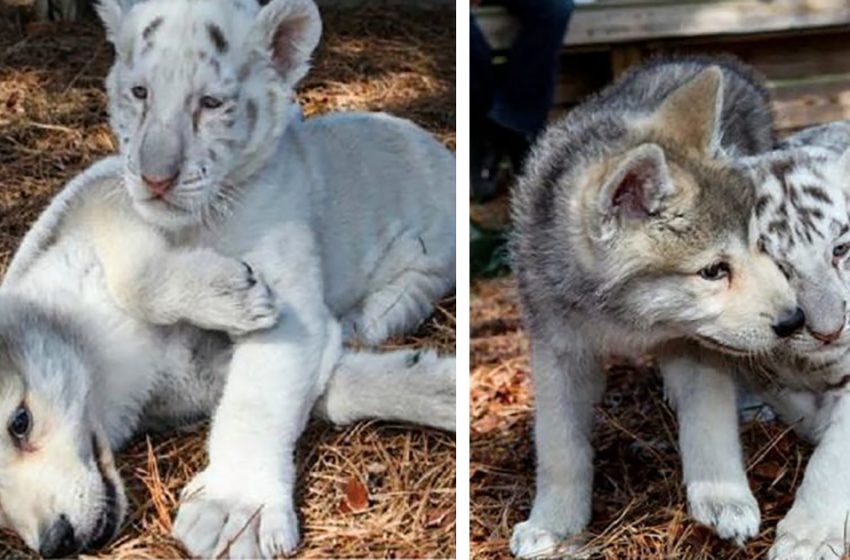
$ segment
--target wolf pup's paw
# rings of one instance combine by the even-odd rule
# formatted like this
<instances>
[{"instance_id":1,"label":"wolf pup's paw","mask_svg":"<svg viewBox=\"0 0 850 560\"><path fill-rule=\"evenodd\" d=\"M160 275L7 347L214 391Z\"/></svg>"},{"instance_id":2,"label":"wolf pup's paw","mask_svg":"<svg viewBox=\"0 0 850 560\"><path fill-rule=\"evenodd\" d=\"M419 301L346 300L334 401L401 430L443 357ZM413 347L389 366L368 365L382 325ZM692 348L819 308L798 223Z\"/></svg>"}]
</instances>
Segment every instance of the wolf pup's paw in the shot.
<instances>
[{"instance_id":1,"label":"wolf pup's paw","mask_svg":"<svg viewBox=\"0 0 850 560\"><path fill-rule=\"evenodd\" d=\"M204 299L197 312L200 316L195 320L200 326L213 330L222 330L234 336L239 336L251 332L269 328L275 325L278 319L278 311L276 307L273 294L268 286L263 280L247 263L232 259L226 259L226 264L218 269L213 275L210 281L210 296Z\"/></svg>"},{"instance_id":2,"label":"wolf pup's paw","mask_svg":"<svg viewBox=\"0 0 850 560\"><path fill-rule=\"evenodd\" d=\"M537 527L529 521L525 521L515 525L510 542L510 548L512 553L519 558L531 558L544 557L555 552L561 540L555 534L545 529Z\"/></svg>"},{"instance_id":3,"label":"wolf pup's paw","mask_svg":"<svg viewBox=\"0 0 850 560\"><path fill-rule=\"evenodd\" d=\"M711 482L695 482L688 484L687 491L690 513L695 520L712 528L722 539L733 540L740 546L747 540L757 535L760 523L760 513L758 505L747 484Z\"/></svg>"},{"instance_id":4,"label":"wolf pup's paw","mask_svg":"<svg viewBox=\"0 0 850 560\"><path fill-rule=\"evenodd\" d=\"M848 551L844 542L844 530L843 523L833 527L828 520L823 520L815 513L801 511L801 508L792 507L792 509L778 525L776 540L768 554L769 560L840 560Z\"/></svg>"},{"instance_id":5,"label":"wolf pup's paw","mask_svg":"<svg viewBox=\"0 0 850 560\"><path fill-rule=\"evenodd\" d=\"M549 530L538 526L529 521L525 521L515 525L510 542L511 553L518 558L574 558L576 553L581 550L581 546L576 544L565 541Z\"/></svg>"},{"instance_id":6,"label":"wolf pup's paw","mask_svg":"<svg viewBox=\"0 0 850 560\"><path fill-rule=\"evenodd\" d=\"M274 481L259 486L270 499L266 500L246 497L241 486L243 481L230 476L216 474L208 469L197 475L182 492L181 503L173 528L173 534L194 557L209 558L273 558L290 555L295 552L300 541L297 518L289 493Z\"/></svg>"}]
</instances>

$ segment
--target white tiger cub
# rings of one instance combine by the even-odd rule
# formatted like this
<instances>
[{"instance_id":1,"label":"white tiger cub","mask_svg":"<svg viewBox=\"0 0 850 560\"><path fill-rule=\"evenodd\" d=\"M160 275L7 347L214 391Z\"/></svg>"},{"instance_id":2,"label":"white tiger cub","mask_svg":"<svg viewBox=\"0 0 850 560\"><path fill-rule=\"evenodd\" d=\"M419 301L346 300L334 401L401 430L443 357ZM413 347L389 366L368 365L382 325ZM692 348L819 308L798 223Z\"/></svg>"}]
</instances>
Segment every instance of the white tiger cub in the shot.
<instances>
[{"instance_id":1,"label":"white tiger cub","mask_svg":"<svg viewBox=\"0 0 850 560\"><path fill-rule=\"evenodd\" d=\"M850 329L846 329L850 281L850 121L804 131L788 140L779 150L738 162L750 173L758 193L753 223L761 249L777 262L789 278L806 317L806 327L773 352L740 362L703 354L703 363L691 362L676 380L665 376L666 387L679 408L686 407L685 415L680 412L680 446L688 485L688 465L699 465L702 473L711 473L703 483L728 496L729 504L715 504L700 520L715 527L721 536L743 540L758 533L758 508L747 483L741 456L736 414L734 378L724 374L733 371L802 436L817 443L792 507L777 528L777 538L768 555L771 560L817 560L843 557L846 552L847 519L850 514L850 475L844 466L850 454Z\"/></svg>"},{"instance_id":2,"label":"white tiger cub","mask_svg":"<svg viewBox=\"0 0 850 560\"><path fill-rule=\"evenodd\" d=\"M119 138L125 169L123 178L135 214L145 223L132 234L148 239L138 254L117 253L105 272L113 297L126 309L152 322L170 323L194 315L198 308L168 287L177 281L191 286L193 270L209 276L218 256L240 258L270 286L277 324L235 342L228 379L210 430L209 466L186 487L173 532L194 555L269 556L292 553L299 540L293 497L295 444L342 351L343 336L373 344L418 325L432 311L434 301L453 287L455 274L454 161L447 149L410 123L382 115L339 115L291 123L294 85L305 75L322 27L313 0L274 0L262 8L248 0L149 0L125 12L117 0L101 0L98 9L117 57L107 80L111 125ZM105 225L116 237L125 235L120 222Z\"/></svg>"},{"instance_id":3,"label":"white tiger cub","mask_svg":"<svg viewBox=\"0 0 850 560\"><path fill-rule=\"evenodd\" d=\"M118 155L94 164L65 187L28 232L14 256L0 288L0 418L5 418L5 430L0 430L0 501L3 505L0 527L17 533L29 547L46 557L70 557L82 551L95 551L111 541L122 524L127 508L122 482L111 453L141 430L165 430L210 415L221 395L232 353L232 340L221 332L199 329L185 322L161 327L120 310L109 293L104 272L111 258L144 250L146 228L131 214L121 179L124 164ZM416 349L404 349L391 352L345 351L315 411L337 424L366 418L406 421L452 430L455 423L455 359ZM217 321L219 329L238 333L272 324L267 287L240 261L209 253L196 269L170 279L166 287L172 291L181 280L194 279L192 286L184 286L183 300L196 308L192 319Z\"/></svg>"},{"instance_id":4,"label":"white tiger cub","mask_svg":"<svg viewBox=\"0 0 850 560\"><path fill-rule=\"evenodd\" d=\"M755 375L750 374L767 403L803 437L816 444L791 508L777 526L775 542L768 554L770 560L814 559L823 560L843 558L850 553L847 537L850 512L850 475L846 468L850 446L850 331L847 327L850 292L850 120L810 129L797 134L784 143L784 158L777 157L772 166L772 175L761 182L765 198L761 220L765 250L787 269L807 316L808 329L792 339L785 352L771 357ZM798 206L787 230L770 226L784 219L783 204ZM766 182L774 184L769 193L763 186Z\"/></svg>"}]
</instances>

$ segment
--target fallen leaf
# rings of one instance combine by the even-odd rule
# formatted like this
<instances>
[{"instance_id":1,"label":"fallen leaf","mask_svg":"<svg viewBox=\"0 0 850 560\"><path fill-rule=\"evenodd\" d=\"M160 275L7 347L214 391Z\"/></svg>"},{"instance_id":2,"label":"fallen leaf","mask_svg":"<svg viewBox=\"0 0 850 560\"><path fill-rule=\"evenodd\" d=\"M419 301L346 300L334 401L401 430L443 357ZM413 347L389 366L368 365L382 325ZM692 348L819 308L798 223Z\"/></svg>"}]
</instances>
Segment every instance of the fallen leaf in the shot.
<instances>
[{"instance_id":1,"label":"fallen leaf","mask_svg":"<svg viewBox=\"0 0 850 560\"><path fill-rule=\"evenodd\" d=\"M352 476L345 485L345 498L344 502L348 507L349 511L354 512L360 512L366 510L369 504L369 498L367 489L357 476Z\"/></svg>"},{"instance_id":2,"label":"fallen leaf","mask_svg":"<svg viewBox=\"0 0 850 560\"><path fill-rule=\"evenodd\" d=\"M426 527L435 527L442 526L446 520L450 515L454 513L454 509L449 508L445 508L445 509L433 511L427 517L426 523Z\"/></svg>"}]
</instances>

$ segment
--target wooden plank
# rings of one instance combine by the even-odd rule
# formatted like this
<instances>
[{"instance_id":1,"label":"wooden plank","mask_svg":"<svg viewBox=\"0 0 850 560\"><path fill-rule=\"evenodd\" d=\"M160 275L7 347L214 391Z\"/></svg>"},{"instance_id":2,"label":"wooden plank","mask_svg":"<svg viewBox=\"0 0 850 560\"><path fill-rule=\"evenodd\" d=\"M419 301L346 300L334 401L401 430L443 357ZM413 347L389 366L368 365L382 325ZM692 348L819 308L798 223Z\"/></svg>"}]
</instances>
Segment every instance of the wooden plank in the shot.
<instances>
[{"instance_id":1,"label":"wooden plank","mask_svg":"<svg viewBox=\"0 0 850 560\"><path fill-rule=\"evenodd\" d=\"M630 65L657 55L670 54L731 54L752 66L770 80L777 81L797 80L822 76L850 74L850 29L818 34L811 33L786 37L767 36L756 42L750 39L719 43L713 42L692 43L677 39L619 46L615 45L610 51L580 52L566 51L562 63L563 72L556 90L556 102L560 104L574 103L589 94L601 88L612 80L614 74L603 72L605 68L613 66L617 76ZM628 49L629 57L617 52L624 47Z\"/></svg>"},{"instance_id":2,"label":"wooden plank","mask_svg":"<svg viewBox=\"0 0 850 560\"><path fill-rule=\"evenodd\" d=\"M850 73L841 75L829 75L797 80L781 80L769 82L768 87L773 98L773 105L776 128L782 135L802 128L844 119L850 119ZM576 104L576 98L568 98L562 95L564 89L559 86L555 104L550 113L550 121L563 115Z\"/></svg>"},{"instance_id":3,"label":"wooden plank","mask_svg":"<svg viewBox=\"0 0 850 560\"><path fill-rule=\"evenodd\" d=\"M577 6L564 42L565 46L583 46L701 35L727 35L793 31L812 28L850 25L850 3L846 0L774 0L768 3L749 0L704 0L670 3L656 0L630 4L589 4ZM497 49L509 48L517 29L515 21L500 8L486 7L475 10L479 24L493 47Z\"/></svg>"},{"instance_id":4,"label":"wooden plank","mask_svg":"<svg viewBox=\"0 0 850 560\"><path fill-rule=\"evenodd\" d=\"M737 44L723 44L723 50L737 56L753 66L770 79L775 80L784 80L827 75L850 74L850 28L841 32L778 38L769 38L759 42L749 42Z\"/></svg>"},{"instance_id":5,"label":"wooden plank","mask_svg":"<svg viewBox=\"0 0 850 560\"><path fill-rule=\"evenodd\" d=\"M721 42L716 38L656 40L637 44L629 44L630 47L640 48L645 58L655 55L669 54L725 54L732 55L753 66L770 79L792 79L817 75L850 73L850 26L843 30L829 30L784 36L762 35L755 41L752 36L725 37Z\"/></svg>"},{"instance_id":6,"label":"wooden plank","mask_svg":"<svg viewBox=\"0 0 850 560\"><path fill-rule=\"evenodd\" d=\"M615 47L611 53L611 67L614 78L618 78L631 67L638 65L644 60L644 56L640 48L627 45L620 47Z\"/></svg>"},{"instance_id":7,"label":"wooden plank","mask_svg":"<svg viewBox=\"0 0 850 560\"><path fill-rule=\"evenodd\" d=\"M774 98L775 120L777 129L795 129L843 119L850 119L850 74L848 75L827 76L806 80L770 83L771 92Z\"/></svg>"}]
</instances>

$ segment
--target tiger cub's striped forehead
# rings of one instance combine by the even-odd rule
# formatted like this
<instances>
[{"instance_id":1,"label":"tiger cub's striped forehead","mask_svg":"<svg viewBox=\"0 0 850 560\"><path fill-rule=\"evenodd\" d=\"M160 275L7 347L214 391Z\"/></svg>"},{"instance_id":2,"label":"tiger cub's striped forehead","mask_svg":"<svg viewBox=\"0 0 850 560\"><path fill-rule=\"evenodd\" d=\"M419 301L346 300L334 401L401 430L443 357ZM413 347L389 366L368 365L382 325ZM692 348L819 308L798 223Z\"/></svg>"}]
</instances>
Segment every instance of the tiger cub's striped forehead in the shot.
<instances>
[{"instance_id":1,"label":"tiger cub's striped forehead","mask_svg":"<svg viewBox=\"0 0 850 560\"><path fill-rule=\"evenodd\" d=\"M181 58L195 58L219 69L226 58L244 55L244 44L250 35L251 26L258 10L257 3L240 0L151 0L135 5L121 31L125 62L129 65L155 54L167 54L175 64Z\"/></svg>"},{"instance_id":2,"label":"tiger cub's striped forehead","mask_svg":"<svg viewBox=\"0 0 850 560\"><path fill-rule=\"evenodd\" d=\"M753 168L757 194L755 210L755 218L759 242L770 254L781 255L812 253L812 249L822 246L827 247L849 230L846 197L834 169L836 156L830 152L818 149L797 149L773 153L759 158Z\"/></svg>"}]
</instances>

